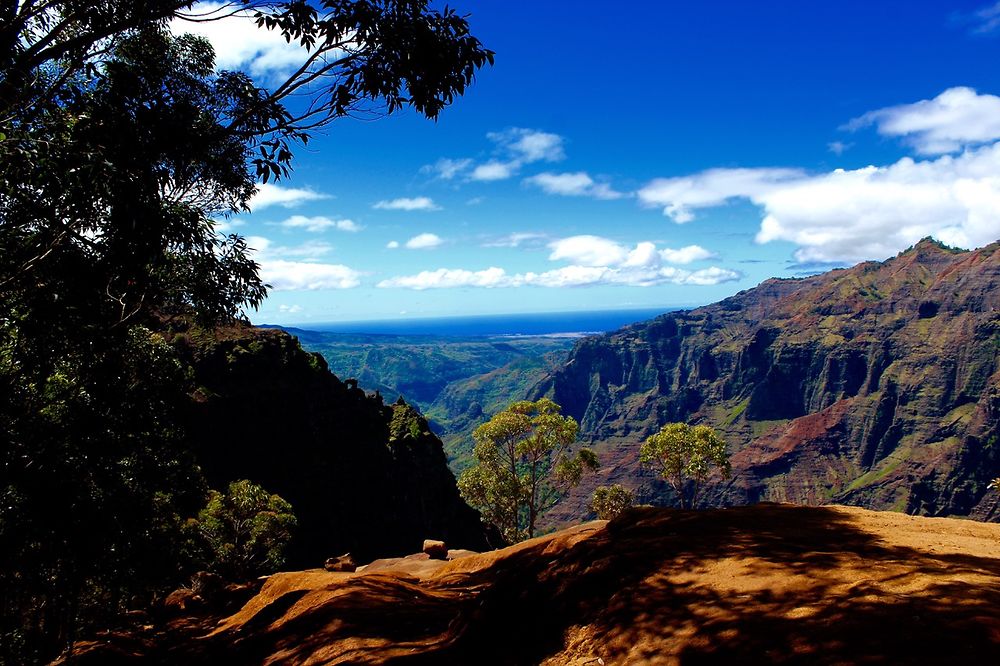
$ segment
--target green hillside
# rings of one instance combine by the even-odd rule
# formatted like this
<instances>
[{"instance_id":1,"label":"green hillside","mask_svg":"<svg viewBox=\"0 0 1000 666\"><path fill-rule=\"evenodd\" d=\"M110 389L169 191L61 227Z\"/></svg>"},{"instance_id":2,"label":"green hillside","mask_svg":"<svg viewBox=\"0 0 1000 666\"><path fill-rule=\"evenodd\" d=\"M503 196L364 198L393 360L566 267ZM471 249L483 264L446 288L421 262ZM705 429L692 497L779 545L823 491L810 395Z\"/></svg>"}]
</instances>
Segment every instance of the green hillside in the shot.
<instances>
[{"instance_id":1,"label":"green hillside","mask_svg":"<svg viewBox=\"0 0 1000 666\"><path fill-rule=\"evenodd\" d=\"M525 337L470 337L367 335L316 332L290 329L300 340L305 349L322 354L333 373L342 379L357 379L359 387L369 391L379 391L388 402L400 395L426 415L433 429L442 439L452 468L461 469L471 448L467 445L473 429L512 401L525 397L539 380L557 367L570 351L577 338L549 336Z\"/></svg>"}]
</instances>

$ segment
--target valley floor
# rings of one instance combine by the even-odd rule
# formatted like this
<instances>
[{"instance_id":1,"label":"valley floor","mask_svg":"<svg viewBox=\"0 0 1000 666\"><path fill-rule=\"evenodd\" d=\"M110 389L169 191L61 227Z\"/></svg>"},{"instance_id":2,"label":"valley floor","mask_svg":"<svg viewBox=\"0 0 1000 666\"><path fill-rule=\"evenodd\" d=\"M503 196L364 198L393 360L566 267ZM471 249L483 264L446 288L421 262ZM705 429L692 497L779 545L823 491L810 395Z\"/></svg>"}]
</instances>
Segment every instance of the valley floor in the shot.
<instances>
[{"instance_id":1,"label":"valley floor","mask_svg":"<svg viewBox=\"0 0 1000 666\"><path fill-rule=\"evenodd\" d=\"M242 609L227 618L181 618L144 634L122 632L80 646L76 663L379 664L679 664L730 663L807 664L994 663L1000 651L1000 525L847 508L763 504L750 507L693 512L646 508L634 509L610 523L592 522L496 551L440 562L417 557L379 563L358 573L296 572L273 575Z\"/></svg>"}]
</instances>

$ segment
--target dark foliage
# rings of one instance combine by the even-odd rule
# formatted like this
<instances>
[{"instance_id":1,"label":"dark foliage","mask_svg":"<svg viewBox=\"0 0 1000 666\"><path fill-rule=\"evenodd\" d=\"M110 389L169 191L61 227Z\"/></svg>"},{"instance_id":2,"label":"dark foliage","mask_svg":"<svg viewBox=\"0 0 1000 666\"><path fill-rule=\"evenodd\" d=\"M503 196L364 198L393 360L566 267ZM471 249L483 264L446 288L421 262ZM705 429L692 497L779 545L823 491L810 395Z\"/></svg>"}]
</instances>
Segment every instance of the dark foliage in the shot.
<instances>
[{"instance_id":1,"label":"dark foliage","mask_svg":"<svg viewBox=\"0 0 1000 666\"><path fill-rule=\"evenodd\" d=\"M79 629L141 603L180 578L186 567L182 524L203 503L205 488L182 426L192 388L190 370L156 332L178 316L208 325L229 323L261 303L267 289L242 237L218 235L212 219L245 209L258 181L288 176L294 146L307 140L306 129L364 107L392 111L408 105L432 118L470 83L475 69L492 60L457 14L428 10L425 2L323 2L319 14L303 2L242 2L264 23L316 46L300 71L276 90L261 89L242 73L215 72L213 50L203 39L170 36L164 22L193 4L174 0L27 1L0 5L0 527L0 662L31 662L53 656ZM292 93L313 95L306 109L292 113L282 104ZM348 50L345 30L356 37Z\"/></svg>"}]
</instances>

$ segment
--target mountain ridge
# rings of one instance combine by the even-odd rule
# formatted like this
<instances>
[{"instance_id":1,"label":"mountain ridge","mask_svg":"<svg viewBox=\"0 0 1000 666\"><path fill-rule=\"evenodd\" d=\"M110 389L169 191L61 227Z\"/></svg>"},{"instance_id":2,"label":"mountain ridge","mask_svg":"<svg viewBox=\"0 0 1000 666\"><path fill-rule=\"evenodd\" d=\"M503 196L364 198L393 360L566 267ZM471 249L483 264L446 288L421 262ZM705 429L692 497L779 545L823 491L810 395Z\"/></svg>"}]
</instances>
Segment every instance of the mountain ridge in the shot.
<instances>
[{"instance_id":1,"label":"mountain ridge","mask_svg":"<svg viewBox=\"0 0 1000 666\"><path fill-rule=\"evenodd\" d=\"M772 279L712 305L670 314L578 342L564 365L540 381L531 396L550 396L581 423L581 439L598 450L604 467L598 477L582 485L551 515L557 523L583 510L589 493L597 483L618 482L639 489L646 500L672 502L671 491L638 466L638 445L667 421L703 422L720 430L729 442L734 465L733 479L710 487L705 503L715 506L770 500L816 504L834 502L932 515L966 515L985 520L1000 520L996 499L986 494L986 483L1000 468L998 425L1000 418L1000 242L966 253L926 239L886 262L868 262L806 278Z\"/></svg>"}]
</instances>

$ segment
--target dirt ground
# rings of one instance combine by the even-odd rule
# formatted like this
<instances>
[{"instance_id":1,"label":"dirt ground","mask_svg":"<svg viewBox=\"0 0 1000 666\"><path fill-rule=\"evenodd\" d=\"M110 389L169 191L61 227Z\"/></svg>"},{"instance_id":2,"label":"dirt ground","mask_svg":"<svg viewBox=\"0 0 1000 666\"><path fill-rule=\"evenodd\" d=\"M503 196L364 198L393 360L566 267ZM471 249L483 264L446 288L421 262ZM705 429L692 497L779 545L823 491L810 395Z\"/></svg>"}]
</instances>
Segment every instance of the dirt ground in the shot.
<instances>
[{"instance_id":1,"label":"dirt ground","mask_svg":"<svg viewBox=\"0 0 1000 666\"><path fill-rule=\"evenodd\" d=\"M276 574L239 612L227 618L203 618L201 622L177 621L141 640L111 637L81 646L79 663L372 664L392 663L421 664L979 664L1000 663L1000 525L836 507L761 506L694 512L636 508L610 523L592 522L501 550L440 562L417 557L381 562L353 574L313 571Z\"/></svg>"}]
</instances>

